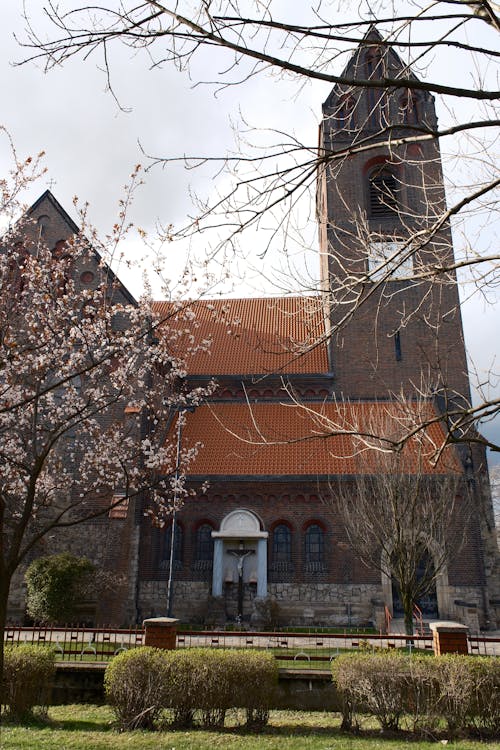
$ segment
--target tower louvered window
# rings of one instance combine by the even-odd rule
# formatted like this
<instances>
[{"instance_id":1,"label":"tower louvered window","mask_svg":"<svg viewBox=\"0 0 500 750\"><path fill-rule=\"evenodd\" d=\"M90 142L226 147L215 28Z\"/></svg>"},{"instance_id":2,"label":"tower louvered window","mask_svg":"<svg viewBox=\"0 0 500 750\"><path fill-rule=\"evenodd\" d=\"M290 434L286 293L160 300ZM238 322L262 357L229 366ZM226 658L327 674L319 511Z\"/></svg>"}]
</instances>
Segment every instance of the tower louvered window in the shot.
<instances>
[{"instance_id":1,"label":"tower louvered window","mask_svg":"<svg viewBox=\"0 0 500 750\"><path fill-rule=\"evenodd\" d=\"M369 179L369 213L372 218L379 218L392 217L397 210L397 183L395 175L389 169L382 169L372 173Z\"/></svg>"}]
</instances>

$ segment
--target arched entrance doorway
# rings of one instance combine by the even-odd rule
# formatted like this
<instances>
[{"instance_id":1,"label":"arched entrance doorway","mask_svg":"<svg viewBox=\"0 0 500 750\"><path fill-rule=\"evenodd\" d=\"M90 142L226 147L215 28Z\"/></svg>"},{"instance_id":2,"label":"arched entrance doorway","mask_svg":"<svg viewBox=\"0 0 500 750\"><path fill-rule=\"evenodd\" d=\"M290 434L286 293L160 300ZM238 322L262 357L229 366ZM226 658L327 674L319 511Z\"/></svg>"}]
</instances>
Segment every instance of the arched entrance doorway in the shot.
<instances>
[{"instance_id":1,"label":"arched entrance doorway","mask_svg":"<svg viewBox=\"0 0 500 750\"><path fill-rule=\"evenodd\" d=\"M434 565L432 557L428 551L424 550L419 562L416 574L418 584L432 577L432 581L427 591L422 595L417 598L416 604L419 608L424 619L434 619L438 617L439 613L436 583ZM397 582L392 577L392 591L393 617L399 619L404 617L404 612L399 589Z\"/></svg>"},{"instance_id":2,"label":"arched entrance doorway","mask_svg":"<svg viewBox=\"0 0 500 750\"><path fill-rule=\"evenodd\" d=\"M425 619L450 619L449 589L447 567L441 563L430 592L416 601L424 615ZM396 586L394 586L390 571L391 568L387 554L383 554L381 564L382 574L381 578L383 598L384 603L394 618L398 619L402 618L401 600ZM423 544L431 563L435 560L442 560L442 555L437 545L430 540L425 540ZM421 565L425 564L423 559Z\"/></svg>"},{"instance_id":3,"label":"arched entrance doorway","mask_svg":"<svg viewBox=\"0 0 500 750\"><path fill-rule=\"evenodd\" d=\"M224 597L226 601L226 610L229 616L241 620L250 615L250 611L245 612L245 594L265 598L267 594L267 544L268 532L262 530L259 518L253 513L245 509L231 511L223 520L218 531L213 531L214 549L212 595L216 597Z\"/></svg>"}]
</instances>

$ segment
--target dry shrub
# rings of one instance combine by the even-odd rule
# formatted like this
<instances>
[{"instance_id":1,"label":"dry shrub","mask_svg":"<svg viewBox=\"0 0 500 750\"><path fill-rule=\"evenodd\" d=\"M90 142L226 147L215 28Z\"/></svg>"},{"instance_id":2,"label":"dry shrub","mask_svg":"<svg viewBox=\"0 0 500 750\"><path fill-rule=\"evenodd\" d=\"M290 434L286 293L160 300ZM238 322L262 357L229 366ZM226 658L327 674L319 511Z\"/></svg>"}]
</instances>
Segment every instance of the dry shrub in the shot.
<instances>
[{"instance_id":1,"label":"dry shrub","mask_svg":"<svg viewBox=\"0 0 500 750\"><path fill-rule=\"evenodd\" d=\"M500 735L500 659L496 657L478 657L473 660L471 665L474 677L474 692L472 704L472 724L480 731L496 736Z\"/></svg>"},{"instance_id":2,"label":"dry shrub","mask_svg":"<svg viewBox=\"0 0 500 750\"><path fill-rule=\"evenodd\" d=\"M168 660L169 668L169 682L166 706L172 709L174 726L181 728L188 728L193 725L195 712L197 708L204 690L203 681L203 675L201 649L187 649L183 650L165 652L164 657Z\"/></svg>"},{"instance_id":3,"label":"dry shrub","mask_svg":"<svg viewBox=\"0 0 500 750\"><path fill-rule=\"evenodd\" d=\"M434 674L438 689L437 709L441 717L446 720L449 732L453 734L466 726L472 708L474 688L473 670L471 669L472 658L468 656L444 655L433 660Z\"/></svg>"},{"instance_id":4,"label":"dry shrub","mask_svg":"<svg viewBox=\"0 0 500 750\"><path fill-rule=\"evenodd\" d=\"M352 723L352 715L360 711L368 712L379 721L383 729L393 730L398 728L404 709L404 696L409 673L409 662L405 656L394 652L388 652L384 654L349 654L337 658L332 664L333 679L343 699L344 707L344 729Z\"/></svg>"},{"instance_id":5,"label":"dry shrub","mask_svg":"<svg viewBox=\"0 0 500 750\"><path fill-rule=\"evenodd\" d=\"M500 660L495 657L476 657L456 655L448 655L440 657L419 657L388 652L384 654L347 654L336 659L332 665L333 678L343 702L343 729L351 729L356 712L365 712L375 717L384 729L398 729L403 715L413 731L433 731L444 718L448 732L452 735L469 728L489 736L497 736L500 731Z\"/></svg>"},{"instance_id":6,"label":"dry shrub","mask_svg":"<svg viewBox=\"0 0 500 750\"><path fill-rule=\"evenodd\" d=\"M496 735L500 734L500 660L496 657L477 657L448 655L436 660L436 677L439 688L439 710L447 721L449 730L453 733L471 726L483 734Z\"/></svg>"},{"instance_id":7,"label":"dry shrub","mask_svg":"<svg viewBox=\"0 0 500 750\"><path fill-rule=\"evenodd\" d=\"M195 648L170 652L167 657L170 665L171 682L169 686L169 705L173 711L173 718L175 726L186 728L192 726L196 709L201 710L202 724L206 727L219 727L224 725L225 712L230 703L227 684L225 679L223 662L226 652L200 648Z\"/></svg>"},{"instance_id":8,"label":"dry shrub","mask_svg":"<svg viewBox=\"0 0 500 750\"><path fill-rule=\"evenodd\" d=\"M201 648L170 652L169 657L171 668L171 684L169 689L170 705L173 711L175 725L184 727L192 725L195 711L199 710L201 714L201 722L204 727L223 727L226 712L229 708L244 707L247 712L247 724L263 726L267 721L278 673L276 661L272 655L248 650L205 649Z\"/></svg>"},{"instance_id":9,"label":"dry shrub","mask_svg":"<svg viewBox=\"0 0 500 750\"><path fill-rule=\"evenodd\" d=\"M267 724L269 717L269 711L274 701L279 672L276 660L272 654L250 650L242 650L235 653L235 657L232 661L232 673L231 680L233 684L236 698L236 705L246 709L246 725L253 728L259 728Z\"/></svg>"},{"instance_id":10,"label":"dry shrub","mask_svg":"<svg viewBox=\"0 0 500 750\"><path fill-rule=\"evenodd\" d=\"M113 707L121 729L141 728L153 728L162 708L170 708L173 715L173 724L181 729L193 726L195 713L199 712L202 725L207 728L223 726L226 712L229 708L244 707L247 711L247 723L253 726L261 726L267 722L278 674L277 663L271 654L242 650L208 649L200 648L166 651L148 648L140 648L121 654L112 661L105 673L105 686L108 699Z\"/></svg>"},{"instance_id":11,"label":"dry shrub","mask_svg":"<svg viewBox=\"0 0 500 750\"><path fill-rule=\"evenodd\" d=\"M116 715L120 730L126 730L138 728L154 728L156 721L166 702L167 696L167 687L169 682L168 667L164 652L158 649L147 647L141 647L121 653L112 660L106 669L104 681L106 696Z\"/></svg>"}]
</instances>

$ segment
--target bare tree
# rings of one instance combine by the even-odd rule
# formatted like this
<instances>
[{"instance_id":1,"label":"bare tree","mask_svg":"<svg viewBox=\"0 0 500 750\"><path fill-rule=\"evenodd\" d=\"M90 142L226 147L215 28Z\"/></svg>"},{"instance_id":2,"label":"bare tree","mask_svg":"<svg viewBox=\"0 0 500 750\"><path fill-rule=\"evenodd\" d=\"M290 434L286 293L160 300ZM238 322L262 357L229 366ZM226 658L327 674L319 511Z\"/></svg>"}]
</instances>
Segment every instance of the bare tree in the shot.
<instances>
[{"instance_id":1,"label":"bare tree","mask_svg":"<svg viewBox=\"0 0 500 750\"><path fill-rule=\"evenodd\" d=\"M187 405L196 406L205 391L179 388L186 376L186 359L172 357L170 350L175 331L156 336L155 327L166 322L155 319L147 297L137 303L125 292L102 258L80 232L49 248L45 243L43 226L26 215L7 229L0 252L0 670L1 674L8 596L15 571L45 538L61 532L63 546L71 528L110 513L115 507L138 501L147 493L149 513L159 526L186 495L184 473L199 446L185 447L167 439L168 427L175 413ZM16 193L31 180L31 160L15 163L12 192L7 181L3 182L0 211L4 219L18 208ZM122 229L119 220L111 237L117 243ZM88 284L81 284L81 268L87 268ZM175 315L183 317L178 307Z\"/></svg>"},{"instance_id":2,"label":"bare tree","mask_svg":"<svg viewBox=\"0 0 500 750\"><path fill-rule=\"evenodd\" d=\"M302 143L291 133L274 133L264 151L257 154L243 139L235 156L194 154L191 158L161 155L153 161L162 165L183 158L191 168L212 161L231 175L230 188L215 198L198 201L195 215L182 227L165 230L169 241L214 232L211 252L235 248L247 228L261 228L265 217L273 217L272 240L308 244L301 231L293 237L294 211L306 200L313 204L316 185L323 183L334 184L348 160L386 153L392 167L410 159L419 165L410 180L401 175L391 182L382 172L374 182L374 209L392 211L398 221L391 233L373 227L367 217L340 192L336 199L351 210L351 220L337 223L330 213L319 234L324 267L328 266L321 283L311 280L303 283L304 290L329 294L335 308L326 336L340 341L353 318L365 315L377 324L379 309L398 299L397 281L410 283L419 290L413 302L400 305L391 336L395 338L418 317L434 331L436 342L446 336L440 321L459 316L456 273L467 274L471 292L497 295L499 256L496 249L467 238L455 254L451 246L450 221L457 230L472 212L482 228L494 222L499 183L495 144L500 94L494 73L499 59L497 40L500 27L498 4L493 2L367 3L342 16L329 3L320 3L308 15L281 19L273 3L229 2L170 3L166 2L121 3L115 8L82 5L78 0L45 7L54 29L53 38L43 36L30 21L30 5L26 2L27 38L23 43L33 51L28 59L43 60L48 69L78 55L101 54L110 90L114 91L112 46L123 42L134 52L143 51L150 65L173 64L196 75L194 62L209 60L215 49L222 72L213 83L219 87L240 85L268 71L296 79L299 86L309 80L324 81L335 88L323 122L323 139L319 151L315 143ZM448 382L442 350L412 385L421 398L439 398L447 429L441 448L450 442L476 442L497 450L499 441L484 439L476 430L477 421L496 418L500 404L491 386L496 376L492 370L482 381L479 403L473 406L467 388ZM454 154L457 176L449 188L448 206L434 171L440 160L438 138ZM421 103L440 96L447 121L441 127L434 116L421 116ZM445 72L451 66L472 71L457 84L450 82ZM356 50L375 51L370 69L358 63ZM363 263L356 262L350 251L354 245L362 251ZM427 425L413 424L402 441ZM398 389L387 383L385 389L398 399ZM394 64L393 49L401 64Z\"/></svg>"},{"instance_id":3,"label":"bare tree","mask_svg":"<svg viewBox=\"0 0 500 750\"><path fill-rule=\"evenodd\" d=\"M400 453L381 449L380 441L373 437L375 451L366 449L366 441L360 446L359 469L354 477L341 477L332 487L331 506L339 512L351 546L362 561L371 569L379 570L388 581L394 581L400 596L407 634L413 634L414 605L429 592L463 544L470 515L469 491L461 474L461 466L452 452L443 457L435 470L429 462L429 442L421 438L408 441ZM383 425L372 425L370 433L390 435L398 429L397 420L388 418Z\"/></svg>"}]
</instances>

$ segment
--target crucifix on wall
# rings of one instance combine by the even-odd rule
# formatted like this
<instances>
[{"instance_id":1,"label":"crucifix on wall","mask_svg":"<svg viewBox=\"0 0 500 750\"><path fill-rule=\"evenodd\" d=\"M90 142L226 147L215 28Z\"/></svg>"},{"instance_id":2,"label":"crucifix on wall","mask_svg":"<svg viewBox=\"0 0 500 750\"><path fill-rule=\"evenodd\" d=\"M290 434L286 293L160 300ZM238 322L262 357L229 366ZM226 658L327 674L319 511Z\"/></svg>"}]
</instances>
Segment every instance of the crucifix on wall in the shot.
<instances>
[{"instance_id":1,"label":"crucifix on wall","mask_svg":"<svg viewBox=\"0 0 500 750\"><path fill-rule=\"evenodd\" d=\"M243 615L243 577L244 561L246 557L254 553L254 549L245 549L243 541L240 541L238 549L228 549L227 552L237 559L238 583L238 611L237 616L241 619Z\"/></svg>"}]
</instances>

